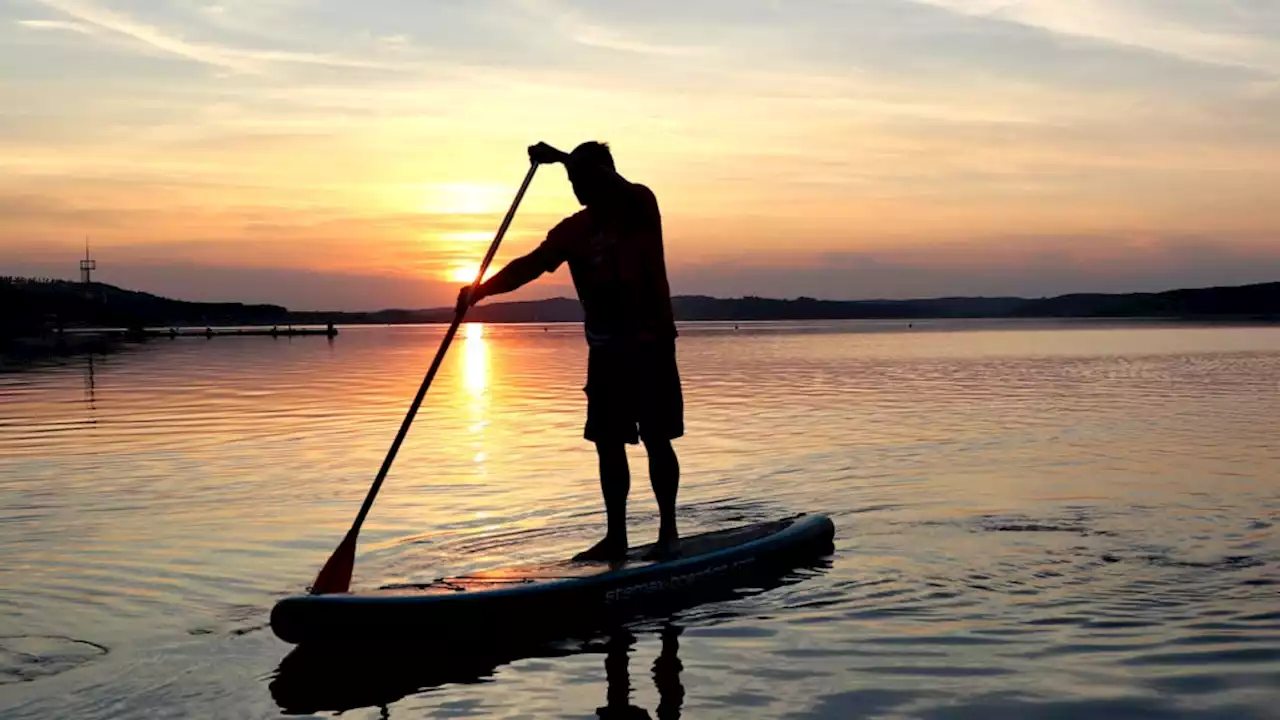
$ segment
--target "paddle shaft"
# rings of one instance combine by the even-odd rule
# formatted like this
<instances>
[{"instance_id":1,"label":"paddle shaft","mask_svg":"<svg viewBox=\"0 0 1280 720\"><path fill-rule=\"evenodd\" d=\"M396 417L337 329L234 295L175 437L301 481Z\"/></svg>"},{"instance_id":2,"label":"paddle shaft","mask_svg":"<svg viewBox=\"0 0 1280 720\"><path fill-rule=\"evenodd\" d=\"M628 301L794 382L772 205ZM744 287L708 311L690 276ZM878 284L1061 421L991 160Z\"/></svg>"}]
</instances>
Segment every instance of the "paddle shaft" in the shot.
<instances>
[{"instance_id":1,"label":"paddle shaft","mask_svg":"<svg viewBox=\"0 0 1280 720\"><path fill-rule=\"evenodd\" d=\"M422 382L403 422L351 528L350 535L358 533L390 468L419 408L466 313L466 306L460 306L457 310L429 369ZM501 241L513 219L520 203L535 174L538 165L535 161L530 167L480 266L477 276L471 287L473 293L482 281L486 270L496 254Z\"/></svg>"}]
</instances>

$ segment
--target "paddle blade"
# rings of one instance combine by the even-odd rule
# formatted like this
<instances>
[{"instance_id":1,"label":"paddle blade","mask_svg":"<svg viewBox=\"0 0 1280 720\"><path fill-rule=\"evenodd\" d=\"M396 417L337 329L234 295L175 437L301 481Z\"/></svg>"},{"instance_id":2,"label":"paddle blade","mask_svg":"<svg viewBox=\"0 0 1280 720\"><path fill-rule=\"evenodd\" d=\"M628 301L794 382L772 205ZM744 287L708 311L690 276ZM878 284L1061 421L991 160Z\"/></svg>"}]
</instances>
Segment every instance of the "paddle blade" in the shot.
<instances>
[{"instance_id":1,"label":"paddle blade","mask_svg":"<svg viewBox=\"0 0 1280 720\"><path fill-rule=\"evenodd\" d=\"M349 532L324 565L314 581L309 594L316 595L338 593L345 593L349 591L353 570L356 541L355 534Z\"/></svg>"}]
</instances>

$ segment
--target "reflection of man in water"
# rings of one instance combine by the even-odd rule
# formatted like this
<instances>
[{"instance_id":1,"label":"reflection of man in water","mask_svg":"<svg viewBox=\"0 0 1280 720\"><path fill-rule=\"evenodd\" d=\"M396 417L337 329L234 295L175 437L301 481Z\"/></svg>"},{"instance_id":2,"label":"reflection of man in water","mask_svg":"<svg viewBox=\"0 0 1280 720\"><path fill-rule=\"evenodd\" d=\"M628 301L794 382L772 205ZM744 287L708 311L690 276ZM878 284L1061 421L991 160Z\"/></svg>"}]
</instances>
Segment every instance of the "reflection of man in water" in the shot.
<instances>
[{"instance_id":1,"label":"reflection of man in water","mask_svg":"<svg viewBox=\"0 0 1280 720\"><path fill-rule=\"evenodd\" d=\"M660 528L656 556L673 554L679 540L674 516L680 469L670 440L683 435L683 401L675 354L676 333L665 266L660 212L655 196L647 187L627 181L616 170L608 146L588 141L566 154L542 142L528 150L534 163L564 163L575 193L584 209L556 224L540 247L513 261L472 293L465 287L459 297L460 308L492 295L510 292L567 262L583 309L589 354L586 389L588 404L584 437L596 444L608 522L606 538L574 559L609 560L623 558L628 547L625 508L631 479L624 445L643 441L648 455L651 484L660 510Z\"/></svg>"},{"instance_id":2,"label":"reflection of man in water","mask_svg":"<svg viewBox=\"0 0 1280 720\"><path fill-rule=\"evenodd\" d=\"M606 660L607 694L606 705L598 708L596 714L602 720L635 720L652 718L648 711L631 703L631 683L629 671L629 653L637 638L625 629L619 629L608 639ZM661 631L662 644L660 654L655 660L652 669L654 683L659 695L657 720L675 720L680 719L684 696L684 689L680 679L682 665L678 656L680 627L667 624Z\"/></svg>"}]
</instances>

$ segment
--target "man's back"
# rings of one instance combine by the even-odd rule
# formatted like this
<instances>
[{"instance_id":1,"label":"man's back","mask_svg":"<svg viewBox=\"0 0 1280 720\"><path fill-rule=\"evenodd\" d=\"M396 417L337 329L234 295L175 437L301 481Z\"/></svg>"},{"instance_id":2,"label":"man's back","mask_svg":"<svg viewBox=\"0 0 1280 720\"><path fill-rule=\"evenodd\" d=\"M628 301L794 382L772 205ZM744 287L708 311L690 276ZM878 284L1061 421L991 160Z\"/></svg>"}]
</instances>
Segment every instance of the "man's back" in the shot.
<instances>
[{"instance_id":1,"label":"man's back","mask_svg":"<svg viewBox=\"0 0 1280 720\"><path fill-rule=\"evenodd\" d=\"M585 326L589 342L594 345L640 340L668 340L676 336L665 264L660 211L654 194L643 184L623 183L616 194L616 199L606 207L585 208L557 225L535 252L549 272L564 262L568 262L577 292L584 308Z\"/></svg>"}]
</instances>

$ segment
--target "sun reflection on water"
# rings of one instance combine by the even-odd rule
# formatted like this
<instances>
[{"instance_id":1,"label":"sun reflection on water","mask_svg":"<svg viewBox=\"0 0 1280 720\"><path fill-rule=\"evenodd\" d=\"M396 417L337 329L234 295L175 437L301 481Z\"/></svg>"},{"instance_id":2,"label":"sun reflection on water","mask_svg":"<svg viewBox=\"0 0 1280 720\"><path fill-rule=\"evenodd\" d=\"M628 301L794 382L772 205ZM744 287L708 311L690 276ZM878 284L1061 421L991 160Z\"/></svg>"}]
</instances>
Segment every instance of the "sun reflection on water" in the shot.
<instances>
[{"instance_id":1,"label":"sun reflection on water","mask_svg":"<svg viewBox=\"0 0 1280 720\"><path fill-rule=\"evenodd\" d=\"M489 349L484 338L484 325L480 323L466 323L464 327L463 360L463 369L462 380L464 389L474 397L479 397L484 395L488 385L489 365Z\"/></svg>"},{"instance_id":2,"label":"sun reflection on water","mask_svg":"<svg viewBox=\"0 0 1280 720\"><path fill-rule=\"evenodd\" d=\"M461 382L464 392L463 396L469 421L470 443L474 453L473 459L477 473L483 473L488 455L485 436L488 423L489 400L490 350L488 342L484 336L484 325L480 323L466 323L463 327L464 340L463 345Z\"/></svg>"}]
</instances>

